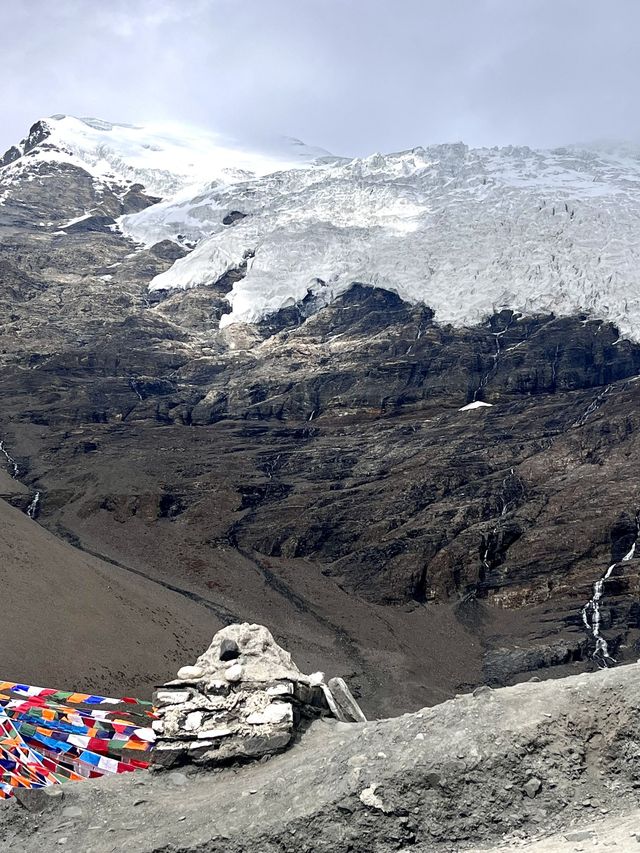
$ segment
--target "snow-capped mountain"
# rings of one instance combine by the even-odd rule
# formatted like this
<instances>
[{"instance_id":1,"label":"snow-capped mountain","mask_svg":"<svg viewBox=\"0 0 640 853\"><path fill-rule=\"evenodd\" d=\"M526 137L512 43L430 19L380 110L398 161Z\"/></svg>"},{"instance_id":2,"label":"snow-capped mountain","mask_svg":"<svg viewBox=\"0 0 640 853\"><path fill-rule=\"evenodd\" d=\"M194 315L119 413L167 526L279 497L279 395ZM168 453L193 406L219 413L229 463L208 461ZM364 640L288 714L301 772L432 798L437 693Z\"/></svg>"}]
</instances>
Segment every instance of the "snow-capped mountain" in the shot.
<instances>
[{"instance_id":1,"label":"snow-capped mountain","mask_svg":"<svg viewBox=\"0 0 640 853\"><path fill-rule=\"evenodd\" d=\"M640 302L637 291L639 261L637 236L640 217L640 147L605 144L540 151L525 148L470 149L461 143L348 160L288 138L261 144L229 139L216 133L177 125L136 126L62 116L37 121L24 141L7 152L1 172L4 192L42 164L71 164L88 171L96 185L126 187L138 183L162 201L119 218L124 234L147 246L168 238L194 250L150 283L154 291L212 284L231 269L247 267L228 295L230 309L220 323L250 322L297 303L312 291L318 304L329 302L355 282L382 286L409 301L429 304L440 321L461 325L478 322L499 307L568 315L581 312L616 323L624 336L640 339Z\"/></svg>"},{"instance_id":2,"label":"snow-capped mountain","mask_svg":"<svg viewBox=\"0 0 640 853\"><path fill-rule=\"evenodd\" d=\"M497 307L570 314L582 311L617 323L624 334L640 339L640 303L638 295L640 200L640 150L632 147L564 148L546 152L514 147L474 150L457 143L340 162L325 162L303 170L289 171L173 199L123 219L122 228L135 239L148 243L181 234L200 241L194 251L152 282L153 289L184 288L210 283L248 258L247 274L230 292L231 311L221 324L253 320L302 300L310 289L329 301L355 281L388 288L407 300L425 302L436 310L438 319L458 324L477 322ZM232 225L223 225L223 217L232 210L246 215Z\"/></svg>"},{"instance_id":3,"label":"snow-capped mountain","mask_svg":"<svg viewBox=\"0 0 640 853\"><path fill-rule=\"evenodd\" d=\"M583 313L618 320L625 335L638 337L637 274L638 154L633 148L470 150L459 144L349 161L303 155L290 170L285 155L249 172L236 169L242 153L267 149L238 143L226 161L194 153L199 146L176 131L172 143L141 129L57 119L36 123L24 142L0 158L0 487L25 517L0 558L25 585L16 600L19 611L49 603L51 583L37 596L34 571L50 571L51 536L25 561L19 557L40 523L86 549L64 552L79 572L104 574L138 625L149 608L181 614L180 653L218 621L266 620L320 666L325 652L364 685L385 686L377 717L403 702L419 707L460 691L461 684L508 683L543 669L544 677L604 662L635 660L639 490L632 461L640 452L640 346L607 322L588 322ZM88 622L62 597L60 616L86 634ZM126 641L108 666L118 680L131 658ZM118 561L106 573L86 562L86 550ZM177 647L169 644L148 659L160 673ZM71 655L60 672L74 680L87 661ZM534 317L493 310L505 305L537 313ZM19 670L25 651L19 643L9 663ZM389 667L389 644L399 652Z\"/></svg>"},{"instance_id":4,"label":"snow-capped mountain","mask_svg":"<svg viewBox=\"0 0 640 853\"><path fill-rule=\"evenodd\" d=\"M94 118L80 118L64 115L56 115L35 123L27 137L5 155L5 168L17 174L39 162L69 163L81 167L98 179L142 183L147 191L164 197L190 185L215 182L224 185L277 171L294 169L330 155L325 149L309 147L298 140L286 137L258 142L241 141L210 131L174 123L139 125L113 123Z\"/></svg>"}]
</instances>

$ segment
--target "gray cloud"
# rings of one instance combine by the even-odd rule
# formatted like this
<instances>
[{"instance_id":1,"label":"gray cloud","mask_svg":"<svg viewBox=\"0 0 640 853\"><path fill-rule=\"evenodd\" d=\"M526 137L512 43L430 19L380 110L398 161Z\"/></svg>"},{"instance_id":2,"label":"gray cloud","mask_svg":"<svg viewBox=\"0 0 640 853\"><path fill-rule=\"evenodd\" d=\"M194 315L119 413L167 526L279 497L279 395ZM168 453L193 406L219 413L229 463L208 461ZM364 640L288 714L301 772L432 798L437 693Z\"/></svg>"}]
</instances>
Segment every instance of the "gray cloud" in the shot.
<instances>
[{"instance_id":1,"label":"gray cloud","mask_svg":"<svg viewBox=\"0 0 640 853\"><path fill-rule=\"evenodd\" d=\"M462 139L473 145L521 143L546 146L603 137L640 140L640 111L638 107L640 4L637 0L444 0L184 0L65 0L4 1L0 47L3 99L0 149L20 138L35 118L59 112L132 122L156 119L174 119L241 134L289 134L340 153L357 154Z\"/></svg>"}]
</instances>

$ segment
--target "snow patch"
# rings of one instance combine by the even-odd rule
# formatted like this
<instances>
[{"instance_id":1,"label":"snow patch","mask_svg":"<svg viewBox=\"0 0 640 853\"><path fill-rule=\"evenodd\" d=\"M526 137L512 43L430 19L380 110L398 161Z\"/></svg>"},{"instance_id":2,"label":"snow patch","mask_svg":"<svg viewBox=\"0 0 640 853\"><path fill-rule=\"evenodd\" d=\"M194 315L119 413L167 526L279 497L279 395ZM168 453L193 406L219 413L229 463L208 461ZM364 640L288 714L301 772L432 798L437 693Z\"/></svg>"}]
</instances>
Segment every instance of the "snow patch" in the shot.
<instances>
[{"instance_id":1,"label":"snow patch","mask_svg":"<svg viewBox=\"0 0 640 853\"><path fill-rule=\"evenodd\" d=\"M481 401L474 401L460 408L458 411L467 411L487 407L492 407L493 404L488 403Z\"/></svg>"},{"instance_id":2,"label":"snow patch","mask_svg":"<svg viewBox=\"0 0 640 853\"><path fill-rule=\"evenodd\" d=\"M92 216L92 212L88 212L81 215L71 219L64 223L59 226L60 229L65 229L80 222L84 221Z\"/></svg>"}]
</instances>

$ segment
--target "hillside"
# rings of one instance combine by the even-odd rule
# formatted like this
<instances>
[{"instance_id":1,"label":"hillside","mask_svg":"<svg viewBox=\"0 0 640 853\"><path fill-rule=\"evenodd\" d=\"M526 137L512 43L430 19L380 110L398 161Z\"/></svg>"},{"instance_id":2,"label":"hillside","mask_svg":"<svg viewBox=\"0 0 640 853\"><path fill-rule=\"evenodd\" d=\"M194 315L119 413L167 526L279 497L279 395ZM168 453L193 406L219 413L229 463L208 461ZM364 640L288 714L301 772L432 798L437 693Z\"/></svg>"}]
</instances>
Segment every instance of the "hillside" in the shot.
<instances>
[{"instance_id":1,"label":"hillside","mask_svg":"<svg viewBox=\"0 0 640 853\"><path fill-rule=\"evenodd\" d=\"M0 630L0 642L3 648L2 679L46 686L71 686L79 691L135 689L148 696L155 685L169 676L185 655L192 654L208 641L214 623L206 610L159 585L82 552L59 540L16 508L0 500L0 563L5 611Z\"/></svg>"}]
</instances>

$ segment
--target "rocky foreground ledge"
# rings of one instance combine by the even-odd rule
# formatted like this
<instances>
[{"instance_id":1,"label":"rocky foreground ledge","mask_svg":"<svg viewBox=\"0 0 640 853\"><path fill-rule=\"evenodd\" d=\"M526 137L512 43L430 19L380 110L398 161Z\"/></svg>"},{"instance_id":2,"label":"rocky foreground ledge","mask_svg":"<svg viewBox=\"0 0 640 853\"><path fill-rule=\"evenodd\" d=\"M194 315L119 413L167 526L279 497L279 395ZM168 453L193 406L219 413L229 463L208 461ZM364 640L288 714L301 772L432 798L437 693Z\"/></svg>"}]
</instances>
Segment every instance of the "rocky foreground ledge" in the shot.
<instances>
[{"instance_id":1,"label":"rocky foreground ledge","mask_svg":"<svg viewBox=\"0 0 640 853\"><path fill-rule=\"evenodd\" d=\"M496 690L481 688L438 706L396 718L364 723L346 723L330 719L317 719L286 752L258 762L206 771L195 767L67 785L62 795L37 797L29 809L15 801L0 809L0 836L6 849L38 852L62 849L101 853L126 850L130 853L313 853L524 849L537 853L566 850L640 849L640 821L636 821L640 773L640 666L632 665L587 675Z\"/></svg>"}]
</instances>

